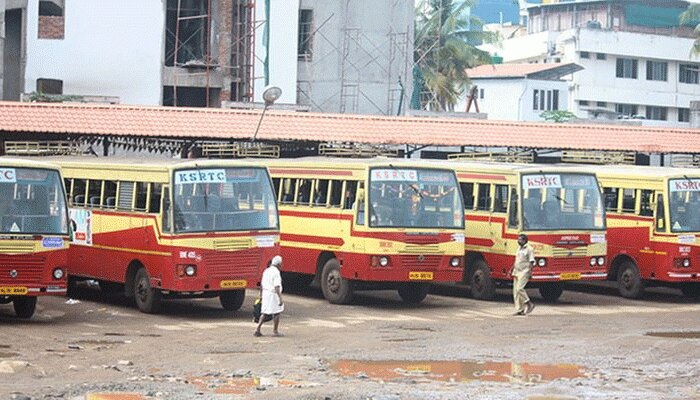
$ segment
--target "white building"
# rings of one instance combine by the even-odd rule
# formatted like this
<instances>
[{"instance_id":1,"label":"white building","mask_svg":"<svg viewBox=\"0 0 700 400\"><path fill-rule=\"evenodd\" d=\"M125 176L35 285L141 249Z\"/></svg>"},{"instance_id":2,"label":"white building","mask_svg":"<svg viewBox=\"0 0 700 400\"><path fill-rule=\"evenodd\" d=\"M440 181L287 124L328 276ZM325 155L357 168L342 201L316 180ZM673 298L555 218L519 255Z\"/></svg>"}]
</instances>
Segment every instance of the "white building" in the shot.
<instances>
[{"instance_id":1,"label":"white building","mask_svg":"<svg viewBox=\"0 0 700 400\"><path fill-rule=\"evenodd\" d=\"M504 41L500 49L489 49L503 57L505 63L576 63L584 69L572 76L571 93L566 108L582 118L590 118L596 115L612 115L622 118L640 118L645 125L689 127L690 101L700 97L700 58L690 53L693 40L692 27L680 27L678 21L679 14L687 8L688 2L671 0L588 0L532 5L528 9L528 35Z\"/></svg>"},{"instance_id":2,"label":"white building","mask_svg":"<svg viewBox=\"0 0 700 400\"><path fill-rule=\"evenodd\" d=\"M477 97L476 102L479 112L488 114L490 120L542 121L541 114L546 111L565 110L568 105L570 76L580 73L581 67L575 64L506 64L484 65L467 70L473 85L477 86ZM455 109L467 111L477 111L474 109L466 110L467 103L465 99Z\"/></svg>"}]
</instances>

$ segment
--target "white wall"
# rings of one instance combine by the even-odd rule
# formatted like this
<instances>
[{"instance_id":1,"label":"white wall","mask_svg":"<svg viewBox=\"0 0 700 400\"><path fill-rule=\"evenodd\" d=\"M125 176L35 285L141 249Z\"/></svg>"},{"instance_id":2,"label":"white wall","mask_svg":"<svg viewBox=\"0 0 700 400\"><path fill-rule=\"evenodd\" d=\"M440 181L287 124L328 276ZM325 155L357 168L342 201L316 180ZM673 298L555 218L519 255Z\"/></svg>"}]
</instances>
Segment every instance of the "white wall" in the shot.
<instances>
[{"instance_id":1,"label":"white wall","mask_svg":"<svg viewBox=\"0 0 700 400\"><path fill-rule=\"evenodd\" d=\"M297 49L299 0L270 0L269 81L270 85L277 86L282 89L282 96L276 103L296 104L297 58ZM265 86L264 63L266 51L263 40L265 23L259 23L265 20L265 1L260 0L256 2L256 15L255 52L256 56L254 97L256 102L262 102L262 94Z\"/></svg>"},{"instance_id":2,"label":"white wall","mask_svg":"<svg viewBox=\"0 0 700 400\"><path fill-rule=\"evenodd\" d=\"M164 37L164 2L155 0L65 0L65 36L63 40L38 39L38 0L29 0L27 10L27 60L25 76L24 92L36 91L36 78L63 79L63 93L69 95L87 95L118 96L121 103L130 104L157 105L161 103L161 71Z\"/></svg>"}]
</instances>

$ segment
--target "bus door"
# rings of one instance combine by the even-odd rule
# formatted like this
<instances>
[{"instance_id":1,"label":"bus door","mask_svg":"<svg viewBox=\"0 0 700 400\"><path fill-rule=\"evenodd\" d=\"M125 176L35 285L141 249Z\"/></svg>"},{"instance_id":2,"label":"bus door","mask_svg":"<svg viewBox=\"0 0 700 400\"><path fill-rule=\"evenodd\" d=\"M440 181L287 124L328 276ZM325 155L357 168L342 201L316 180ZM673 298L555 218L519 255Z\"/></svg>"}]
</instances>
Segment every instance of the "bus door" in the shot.
<instances>
[{"instance_id":1,"label":"bus door","mask_svg":"<svg viewBox=\"0 0 700 400\"><path fill-rule=\"evenodd\" d=\"M494 243L493 249L499 253L508 254L507 240L507 236L503 234L508 229L509 223L508 205L509 203L509 189L508 185L498 184L493 185L493 205L490 217L490 233L491 239Z\"/></svg>"},{"instance_id":2,"label":"bus door","mask_svg":"<svg viewBox=\"0 0 700 400\"><path fill-rule=\"evenodd\" d=\"M656 193L656 203L654 209L653 227L649 231L649 247L650 251L645 254L641 254L640 271L642 278L646 278L650 277L652 273L657 277L663 277L658 274L663 273L661 270L664 265L666 256L662 254L662 252L657 243L661 243L657 239L656 234L665 234L668 230L668 222L665 203L665 199L663 193Z\"/></svg>"}]
</instances>

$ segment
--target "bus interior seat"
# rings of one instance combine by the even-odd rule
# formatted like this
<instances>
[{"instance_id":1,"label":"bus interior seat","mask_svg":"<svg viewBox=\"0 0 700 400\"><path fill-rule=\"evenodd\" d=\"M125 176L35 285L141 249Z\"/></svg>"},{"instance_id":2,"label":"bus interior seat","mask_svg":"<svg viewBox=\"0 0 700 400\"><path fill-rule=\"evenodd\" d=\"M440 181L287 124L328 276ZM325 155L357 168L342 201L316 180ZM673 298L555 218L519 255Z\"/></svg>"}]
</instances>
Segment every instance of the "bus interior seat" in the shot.
<instances>
[{"instance_id":1,"label":"bus interior seat","mask_svg":"<svg viewBox=\"0 0 700 400\"><path fill-rule=\"evenodd\" d=\"M112 196L111 197L107 197L105 203L106 207L113 208L115 207L116 203L116 197Z\"/></svg>"},{"instance_id":2,"label":"bus interior seat","mask_svg":"<svg viewBox=\"0 0 700 400\"><path fill-rule=\"evenodd\" d=\"M92 207L99 207L100 205L100 196L91 196L89 199L89 205Z\"/></svg>"},{"instance_id":3,"label":"bus interior seat","mask_svg":"<svg viewBox=\"0 0 700 400\"><path fill-rule=\"evenodd\" d=\"M74 196L73 203L75 205L84 205L85 203L85 195L81 194L79 195Z\"/></svg>"}]
</instances>

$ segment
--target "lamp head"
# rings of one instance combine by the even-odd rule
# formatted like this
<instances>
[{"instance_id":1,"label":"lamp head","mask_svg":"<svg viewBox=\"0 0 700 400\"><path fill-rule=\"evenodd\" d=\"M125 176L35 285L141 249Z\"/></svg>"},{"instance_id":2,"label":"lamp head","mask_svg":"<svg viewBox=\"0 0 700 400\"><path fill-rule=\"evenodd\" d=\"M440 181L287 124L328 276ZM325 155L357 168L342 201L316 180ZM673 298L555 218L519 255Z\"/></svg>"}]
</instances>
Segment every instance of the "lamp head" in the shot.
<instances>
[{"instance_id":1,"label":"lamp head","mask_svg":"<svg viewBox=\"0 0 700 400\"><path fill-rule=\"evenodd\" d=\"M280 87L274 86L267 86L264 90L262 96L266 106L268 106L272 104L281 97L282 91Z\"/></svg>"}]
</instances>

